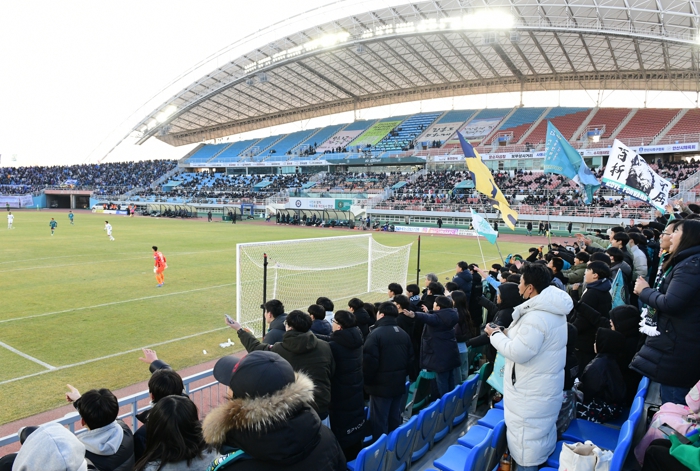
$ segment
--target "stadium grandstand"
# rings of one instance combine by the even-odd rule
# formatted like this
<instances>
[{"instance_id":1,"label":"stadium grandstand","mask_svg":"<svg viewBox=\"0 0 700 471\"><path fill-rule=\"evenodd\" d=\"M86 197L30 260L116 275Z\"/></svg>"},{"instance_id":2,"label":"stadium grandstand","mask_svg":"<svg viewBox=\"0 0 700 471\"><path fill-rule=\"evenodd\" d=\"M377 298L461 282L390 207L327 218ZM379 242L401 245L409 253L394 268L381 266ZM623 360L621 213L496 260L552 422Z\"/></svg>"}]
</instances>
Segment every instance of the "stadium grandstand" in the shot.
<instances>
[{"instance_id":1,"label":"stadium grandstand","mask_svg":"<svg viewBox=\"0 0 700 471\"><path fill-rule=\"evenodd\" d=\"M696 2L683 0L569 1L497 0L488 2L420 1L369 11L305 28L245 52L193 81L143 117L131 131L140 144L154 138L172 146L197 145L178 160L0 169L0 195L14 204L64 208L92 207L111 204L134 206L148 215L159 205L186 205L200 211L271 219L289 213L306 218L301 200L351 200L352 220L399 223L404 221L431 226L469 227L473 208L493 223L500 220L486 198L476 191L457 133L472 143L519 218L516 229L521 235L543 221L555 229L620 226L620 221L651 221L664 228L651 206L603 187L588 206L578 186L563 176L543 173L548 121L557 127L600 181L614 140L619 140L643 157L658 174L671 181L680 219L689 215L700 193L700 113L697 107L661 108L588 106L513 106L476 109L441 109L341 123L254 138L242 134L335 114L390 105L469 95L534 92L543 90L580 91L626 90L700 92L700 16ZM490 352L484 349L477 359L469 358L464 377L449 392L440 391L440 373L425 371L406 384L408 398L400 427L381 437L368 437L348 469L472 471L496 470L506 450L507 397L503 401L488 386ZM664 393L661 385L635 372L629 397L605 426L580 414L559 434L557 448L541 461L542 469L558 469L561 449L567 444L590 439L611 451L611 470L637 469L631 449L641 436L645 414ZM190 394L206 405L199 411L204 417L224 395L216 381ZM136 412L150 398L146 392L120 400L133 429L137 427ZM553 248L545 255L531 248L531 261L572 259ZM513 277L498 264L490 274L506 283ZM184 380L187 386L215 374L209 371ZM0 440L0 447L19 441L15 435ZM73 426L79 417L60 422ZM580 282L567 287L578 292ZM600 322L610 324L607 314Z\"/></svg>"}]
</instances>

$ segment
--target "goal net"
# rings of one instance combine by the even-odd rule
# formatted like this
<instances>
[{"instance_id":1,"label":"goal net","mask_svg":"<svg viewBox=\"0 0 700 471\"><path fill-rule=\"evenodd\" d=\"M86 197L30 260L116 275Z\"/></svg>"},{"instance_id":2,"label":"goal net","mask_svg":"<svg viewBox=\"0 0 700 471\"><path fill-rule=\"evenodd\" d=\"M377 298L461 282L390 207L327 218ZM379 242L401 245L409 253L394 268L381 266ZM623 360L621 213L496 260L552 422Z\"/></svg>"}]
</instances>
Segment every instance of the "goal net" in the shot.
<instances>
[{"instance_id":1,"label":"goal net","mask_svg":"<svg viewBox=\"0 0 700 471\"><path fill-rule=\"evenodd\" d=\"M366 302L378 301L386 298L388 283L396 282L405 286L406 282L411 244L399 247L385 246L375 241L370 234L347 236L237 244L237 320L245 326L258 328L261 322L264 279L264 255L267 254L267 300L278 299L284 304L286 313L296 309L304 310L320 296L331 298L337 309L347 309L347 301L355 296Z\"/></svg>"}]
</instances>

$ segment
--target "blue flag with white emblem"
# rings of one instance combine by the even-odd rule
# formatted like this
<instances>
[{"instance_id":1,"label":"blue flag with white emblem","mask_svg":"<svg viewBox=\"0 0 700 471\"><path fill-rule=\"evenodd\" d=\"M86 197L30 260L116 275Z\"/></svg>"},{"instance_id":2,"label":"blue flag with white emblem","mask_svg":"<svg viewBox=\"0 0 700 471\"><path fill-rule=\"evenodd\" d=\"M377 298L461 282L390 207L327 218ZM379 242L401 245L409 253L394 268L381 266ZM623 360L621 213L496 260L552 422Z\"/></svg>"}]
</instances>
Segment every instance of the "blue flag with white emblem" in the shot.
<instances>
[{"instance_id":1,"label":"blue flag with white emblem","mask_svg":"<svg viewBox=\"0 0 700 471\"><path fill-rule=\"evenodd\" d=\"M544 172L557 174L565 176L578 184L581 188L585 190L585 196L584 200L586 204L591 204L593 198L593 194L600 188L601 184L585 163L582 156L579 153L561 134L549 121L547 124L547 135L545 149Z\"/></svg>"}]
</instances>

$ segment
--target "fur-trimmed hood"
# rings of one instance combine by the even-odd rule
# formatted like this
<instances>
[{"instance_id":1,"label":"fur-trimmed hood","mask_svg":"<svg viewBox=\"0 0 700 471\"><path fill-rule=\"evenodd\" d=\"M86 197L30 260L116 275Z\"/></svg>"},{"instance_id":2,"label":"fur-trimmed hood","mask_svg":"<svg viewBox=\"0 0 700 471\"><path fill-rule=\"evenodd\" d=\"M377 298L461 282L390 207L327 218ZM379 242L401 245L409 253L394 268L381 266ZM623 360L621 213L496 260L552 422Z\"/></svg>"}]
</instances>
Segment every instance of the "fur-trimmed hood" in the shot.
<instances>
[{"instance_id":1,"label":"fur-trimmed hood","mask_svg":"<svg viewBox=\"0 0 700 471\"><path fill-rule=\"evenodd\" d=\"M235 431L259 435L287 420L298 412L304 406L313 404L314 398L314 385L311 379L303 373L295 372L295 382L271 395L253 398L232 398L209 413L203 423L203 433L205 441L209 444L218 448L227 442L227 433Z\"/></svg>"}]
</instances>

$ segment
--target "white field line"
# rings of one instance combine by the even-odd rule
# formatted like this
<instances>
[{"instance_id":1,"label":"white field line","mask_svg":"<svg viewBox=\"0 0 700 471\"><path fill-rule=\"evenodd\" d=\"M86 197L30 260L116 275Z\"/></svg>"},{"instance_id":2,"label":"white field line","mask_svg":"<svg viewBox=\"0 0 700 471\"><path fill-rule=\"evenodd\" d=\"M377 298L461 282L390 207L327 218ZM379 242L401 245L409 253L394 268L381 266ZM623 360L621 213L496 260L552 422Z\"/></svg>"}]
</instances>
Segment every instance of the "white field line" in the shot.
<instances>
[{"instance_id":1,"label":"white field line","mask_svg":"<svg viewBox=\"0 0 700 471\"><path fill-rule=\"evenodd\" d=\"M6 270L1 270L0 273L7 273L17 271L24 271L38 269L45 269L87 265L105 263L110 263L133 260L142 260L153 259L149 256L140 256L138 257L124 258L109 260L102 260L90 262L76 263L70 264L37 266L31 267L17 268ZM197 255L207 253L216 253L230 251L235 251L235 249L221 249L223 250L211 251L171 253L167 256L178 255ZM55 257L59 259L64 257ZM5 264L10 262L1 262Z\"/></svg>"},{"instance_id":2,"label":"white field line","mask_svg":"<svg viewBox=\"0 0 700 471\"><path fill-rule=\"evenodd\" d=\"M54 370L57 368L52 366L18 350L0 341L0 346L1 346L10 351L14 353L40 365L50 370Z\"/></svg>"},{"instance_id":3,"label":"white field line","mask_svg":"<svg viewBox=\"0 0 700 471\"><path fill-rule=\"evenodd\" d=\"M214 329L186 336L145 346L124 351L84 361L76 363L54 367L50 370L43 371L3 381L0 381L0 385L2 385L21 380L42 375L53 371L57 371L71 368L79 366L132 353L141 351L144 348L149 348L156 347L192 338L199 336L216 332L222 330L228 329L231 327L222 327L220 328Z\"/></svg>"},{"instance_id":4,"label":"white field line","mask_svg":"<svg viewBox=\"0 0 700 471\"><path fill-rule=\"evenodd\" d=\"M125 300L106 303L63 310L15 318L0 320L0 324L5 323L30 319L43 317L66 313L104 307L146 300L195 292L226 287L233 286L237 283L228 283L219 285L212 286L176 292L149 296Z\"/></svg>"}]
</instances>

